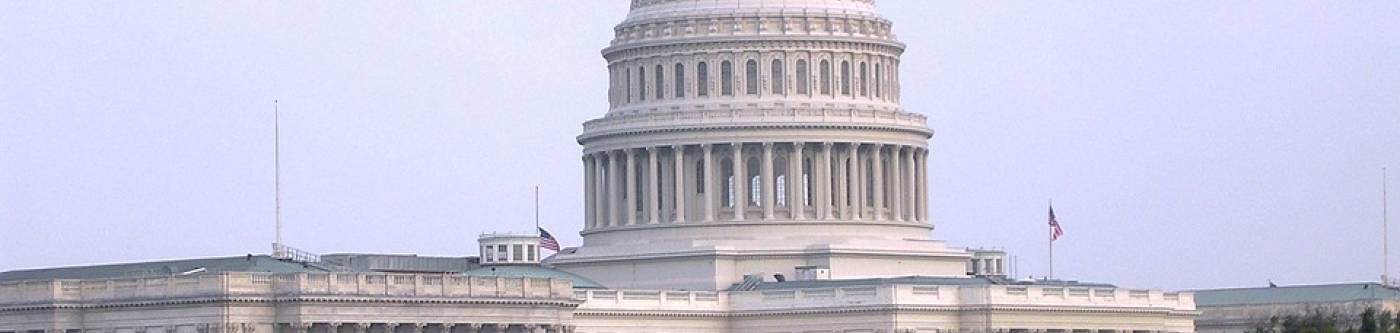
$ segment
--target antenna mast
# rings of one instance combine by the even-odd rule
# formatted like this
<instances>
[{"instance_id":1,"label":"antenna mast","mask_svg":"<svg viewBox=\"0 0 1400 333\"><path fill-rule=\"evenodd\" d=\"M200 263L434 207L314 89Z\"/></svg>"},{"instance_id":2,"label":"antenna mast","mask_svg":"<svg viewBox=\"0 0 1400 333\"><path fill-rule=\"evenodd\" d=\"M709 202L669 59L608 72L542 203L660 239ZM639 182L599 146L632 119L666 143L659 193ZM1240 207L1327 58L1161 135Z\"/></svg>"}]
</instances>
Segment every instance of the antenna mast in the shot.
<instances>
[{"instance_id":1,"label":"antenna mast","mask_svg":"<svg viewBox=\"0 0 1400 333\"><path fill-rule=\"evenodd\" d=\"M278 100L274 100L274 187L275 217L275 237L273 245L273 256L278 257L283 256L282 241L282 221L280 201L280 111L278 105Z\"/></svg>"},{"instance_id":2,"label":"antenna mast","mask_svg":"<svg viewBox=\"0 0 1400 333\"><path fill-rule=\"evenodd\" d=\"M1383 231L1382 235L1383 239L1383 272L1381 276L1381 280L1382 285L1390 285L1391 283L1389 276L1388 255L1388 241L1389 237L1388 230L1388 216L1387 179L1386 168L1382 167L1382 203Z\"/></svg>"},{"instance_id":3,"label":"antenna mast","mask_svg":"<svg viewBox=\"0 0 1400 333\"><path fill-rule=\"evenodd\" d=\"M539 215L540 217L539 208L539 186L537 185L534 189L534 194L535 216L535 225L537 229L536 232L538 232L539 228Z\"/></svg>"}]
</instances>

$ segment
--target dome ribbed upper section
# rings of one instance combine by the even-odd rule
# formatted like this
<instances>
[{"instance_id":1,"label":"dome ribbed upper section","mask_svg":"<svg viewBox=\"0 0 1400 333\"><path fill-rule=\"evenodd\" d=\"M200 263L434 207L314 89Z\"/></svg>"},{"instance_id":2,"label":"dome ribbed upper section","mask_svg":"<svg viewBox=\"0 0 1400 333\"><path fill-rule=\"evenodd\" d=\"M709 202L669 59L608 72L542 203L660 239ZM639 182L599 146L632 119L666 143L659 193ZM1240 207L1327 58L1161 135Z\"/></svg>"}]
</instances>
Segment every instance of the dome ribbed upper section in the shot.
<instances>
[{"instance_id":1,"label":"dome ribbed upper section","mask_svg":"<svg viewBox=\"0 0 1400 333\"><path fill-rule=\"evenodd\" d=\"M829 15L858 16L878 17L873 0L633 0L630 11L623 25L661 20L722 15L781 15L785 16L818 14Z\"/></svg>"}]
</instances>

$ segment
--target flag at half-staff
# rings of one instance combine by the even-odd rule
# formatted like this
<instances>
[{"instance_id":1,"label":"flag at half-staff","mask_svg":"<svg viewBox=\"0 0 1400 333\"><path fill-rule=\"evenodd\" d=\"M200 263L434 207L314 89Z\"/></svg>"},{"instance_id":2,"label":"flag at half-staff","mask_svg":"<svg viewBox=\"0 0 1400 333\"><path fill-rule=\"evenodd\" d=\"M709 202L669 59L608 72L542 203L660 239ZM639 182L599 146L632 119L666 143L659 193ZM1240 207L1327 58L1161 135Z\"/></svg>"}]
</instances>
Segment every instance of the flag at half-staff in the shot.
<instances>
[{"instance_id":1,"label":"flag at half-staff","mask_svg":"<svg viewBox=\"0 0 1400 333\"><path fill-rule=\"evenodd\" d=\"M540 239L540 247L552 250L557 252L560 251L560 245L556 238L542 227L537 227Z\"/></svg>"}]
</instances>

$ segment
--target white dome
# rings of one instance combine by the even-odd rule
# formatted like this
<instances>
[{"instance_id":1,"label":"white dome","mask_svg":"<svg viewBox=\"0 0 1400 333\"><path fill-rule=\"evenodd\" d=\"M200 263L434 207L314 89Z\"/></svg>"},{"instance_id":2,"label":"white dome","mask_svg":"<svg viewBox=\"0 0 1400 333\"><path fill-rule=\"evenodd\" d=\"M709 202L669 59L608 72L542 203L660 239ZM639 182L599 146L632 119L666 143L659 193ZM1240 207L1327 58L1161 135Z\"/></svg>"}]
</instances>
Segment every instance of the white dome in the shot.
<instances>
[{"instance_id":1,"label":"white dome","mask_svg":"<svg viewBox=\"0 0 1400 333\"><path fill-rule=\"evenodd\" d=\"M754 15L807 15L816 14L878 17L873 0L633 0L630 11L623 25L654 20L687 17Z\"/></svg>"}]
</instances>

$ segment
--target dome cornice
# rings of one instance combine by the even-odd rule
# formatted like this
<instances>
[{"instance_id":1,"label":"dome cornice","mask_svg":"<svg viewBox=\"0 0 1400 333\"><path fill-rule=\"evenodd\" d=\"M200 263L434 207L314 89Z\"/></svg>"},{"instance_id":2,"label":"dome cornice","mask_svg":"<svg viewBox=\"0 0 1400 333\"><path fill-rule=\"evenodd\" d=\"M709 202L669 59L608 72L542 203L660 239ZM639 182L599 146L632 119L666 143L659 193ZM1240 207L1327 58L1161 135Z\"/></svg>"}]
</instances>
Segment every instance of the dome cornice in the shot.
<instances>
[{"instance_id":1,"label":"dome cornice","mask_svg":"<svg viewBox=\"0 0 1400 333\"><path fill-rule=\"evenodd\" d=\"M734 38L728 37L710 37L689 39L663 40L641 43L614 46L602 50L605 59L610 63L648 57L663 57L687 54L781 50L793 52L858 52L899 56L904 52L904 44L896 41L889 41L835 37L809 37L797 38L781 36L751 36Z\"/></svg>"}]
</instances>

